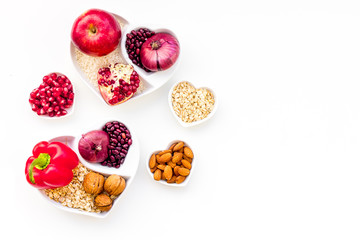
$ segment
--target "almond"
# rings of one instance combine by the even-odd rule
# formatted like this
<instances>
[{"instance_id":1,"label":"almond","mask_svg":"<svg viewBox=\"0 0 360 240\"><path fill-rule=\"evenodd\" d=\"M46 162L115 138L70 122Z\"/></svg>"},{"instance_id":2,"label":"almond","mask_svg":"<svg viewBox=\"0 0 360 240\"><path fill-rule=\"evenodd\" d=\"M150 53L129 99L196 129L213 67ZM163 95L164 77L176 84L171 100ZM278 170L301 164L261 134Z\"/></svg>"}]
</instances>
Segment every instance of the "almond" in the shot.
<instances>
[{"instance_id":1,"label":"almond","mask_svg":"<svg viewBox=\"0 0 360 240\"><path fill-rule=\"evenodd\" d=\"M151 173L154 173L155 172L157 168L155 166L154 168L150 168Z\"/></svg>"},{"instance_id":2,"label":"almond","mask_svg":"<svg viewBox=\"0 0 360 240\"><path fill-rule=\"evenodd\" d=\"M164 170L165 169L165 165L164 164L161 164L157 165L157 168L161 170Z\"/></svg>"},{"instance_id":3,"label":"almond","mask_svg":"<svg viewBox=\"0 0 360 240\"><path fill-rule=\"evenodd\" d=\"M149 161L149 166L150 168L154 168L156 164L156 159L155 154L152 154L152 155Z\"/></svg>"},{"instance_id":4,"label":"almond","mask_svg":"<svg viewBox=\"0 0 360 240\"><path fill-rule=\"evenodd\" d=\"M188 157L185 155L183 155L183 159L189 161L187 162L192 163L192 159Z\"/></svg>"},{"instance_id":5,"label":"almond","mask_svg":"<svg viewBox=\"0 0 360 240\"><path fill-rule=\"evenodd\" d=\"M155 154L156 160L159 164L160 162L160 155L157 154L156 156Z\"/></svg>"},{"instance_id":6,"label":"almond","mask_svg":"<svg viewBox=\"0 0 360 240\"><path fill-rule=\"evenodd\" d=\"M191 169L192 166L191 163L186 160L181 160L183 166L188 169Z\"/></svg>"},{"instance_id":7,"label":"almond","mask_svg":"<svg viewBox=\"0 0 360 240\"><path fill-rule=\"evenodd\" d=\"M166 180L164 172L162 172L161 176L161 180Z\"/></svg>"},{"instance_id":8,"label":"almond","mask_svg":"<svg viewBox=\"0 0 360 240\"><path fill-rule=\"evenodd\" d=\"M184 142L179 142L174 146L173 151L178 151L183 148L184 144Z\"/></svg>"},{"instance_id":9,"label":"almond","mask_svg":"<svg viewBox=\"0 0 360 240\"><path fill-rule=\"evenodd\" d=\"M175 147L176 143L175 143L171 145L169 149L169 150L173 151L174 147Z\"/></svg>"},{"instance_id":10,"label":"almond","mask_svg":"<svg viewBox=\"0 0 360 240\"><path fill-rule=\"evenodd\" d=\"M172 156L171 153L166 153L162 155L161 155L158 160L159 163L165 163L171 160Z\"/></svg>"},{"instance_id":11,"label":"almond","mask_svg":"<svg viewBox=\"0 0 360 240\"><path fill-rule=\"evenodd\" d=\"M170 160L167 164L172 168L174 168L176 165L177 164L171 161Z\"/></svg>"},{"instance_id":12,"label":"almond","mask_svg":"<svg viewBox=\"0 0 360 240\"><path fill-rule=\"evenodd\" d=\"M173 175L171 179L166 181L168 182L166 183L175 183L177 176Z\"/></svg>"},{"instance_id":13,"label":"almond","mask_svg":"<svg viewBox=\"0 0 360 240\"><path fill-rule=\"evenodd\" d=\"M174 170L174 174L177 176L179 176L179 172L178 171L180 167L181 166L175 166L173 172Z\"/></svg>"},{"instance_id":14,"label":"almond","mask_svg":"<svg viewBox=\"0 0 360 240\"><path fill-rule=\"evenodd\" d=\"M162 173L160 169L157 169L154 173L154 180L159 181L161 179L161 175Z\"/></svg>"},{"instance_id":15,"label":"almond","mask_svg":"<svg viewBox=\"0 0 360 240\"><path fill-rule=\"evenodd\" d=\"M188 176L190 174L190 170L186 168L182 167L181 166L178 170L178 173L182 176Z\"/></svg>"},{"instance_id":16,"label":"almond","mask_svg":"<svg viewBox=\"0 0 360 240\"><path fill-rule=\"evenodd\" d=\"M184 147L184 155L192 159L194 156L192 150L188 147Z\"/></svg>"},{"instance_id":17,"label":"almond","mask_svg":"<svg viewBox=\"0 0 360 240\"><path fill-rule=\"evenodd\" d=\"M177 163L182 159L183 155L183 153L175 152L174 151L174 156L172 158L172 162Z\"/></svg>"},{"instance_id":18,"label":"almond","mask_svg":"<svg viewBox=\"0 0 360 240\"><path fill-rule=\"evenodd\" d=\"M166 180L170 180L172 177L173 173L172 169L168 164L165 168L164 173L164 177L165 175Z\"/></svg>"},{"instance_id":19,"label":"almond","mask_svg":"<svg viewBox=\"0 0 360 240\"><path fill-rule=\"evenodd\" d=\"M176 183L178 184L182 183L185 179L187 177L181 176L177 176L176 179Z\"/></svg>"},{"instance_id":20,"label":"almond","mask_svg":"<svg viewBox=\"0 0 360 240\"><path fill-rule=\"evenodd\" d=\"M160 154L160 156L166 153L172 153L172 151L170 150L164 150L158 153L159 156Z\"/></svg>"}]
</instances>

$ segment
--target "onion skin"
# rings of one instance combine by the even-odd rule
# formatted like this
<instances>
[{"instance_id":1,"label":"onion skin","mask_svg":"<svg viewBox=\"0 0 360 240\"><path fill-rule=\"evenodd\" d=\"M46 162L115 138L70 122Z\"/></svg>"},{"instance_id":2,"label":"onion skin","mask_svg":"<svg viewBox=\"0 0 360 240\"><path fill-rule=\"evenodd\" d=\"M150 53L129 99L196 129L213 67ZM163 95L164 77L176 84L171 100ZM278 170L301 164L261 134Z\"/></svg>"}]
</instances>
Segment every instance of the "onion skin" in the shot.
<instances>
[{"instance_id":1,"label":"onion skin","mask_svg":"<svg viewBox=\"0 0 360 240\"><path fill-rule=\"evenodd\" d=\"M108 156L108 147L110 143L110 139L109 135L105 132L100 130L93 130L81 136L83 137L79 140L78 149L80 154L86 161L94 163L98 163L104 161Z\"/></svg>"},{"instance_id":2,"label":"onion skin","mask_svg":"<svg viewBox=\"0 0 360 240\"><path fill-rule=\"evenodd\" d=\"M142 46L140 52L140 59L144 67L152 71L160 71L165 70L171 67L177 60L180 53L180 46L178 40L172 35L168 33L157 33L146 40Z\"/></svg>"}]
</instances>

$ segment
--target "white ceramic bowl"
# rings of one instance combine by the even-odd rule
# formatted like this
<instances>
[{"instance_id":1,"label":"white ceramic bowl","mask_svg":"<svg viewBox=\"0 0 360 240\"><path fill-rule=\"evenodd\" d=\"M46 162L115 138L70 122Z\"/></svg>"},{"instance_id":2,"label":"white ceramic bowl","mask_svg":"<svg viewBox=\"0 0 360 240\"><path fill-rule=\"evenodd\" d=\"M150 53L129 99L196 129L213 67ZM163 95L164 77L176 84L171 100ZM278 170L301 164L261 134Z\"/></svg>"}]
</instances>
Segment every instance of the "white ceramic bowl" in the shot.
<instances>
[{"instance_id":1,"label":"white ceramic bowl","mask_svg":"<svg viewBox=\"0 0 360 240\"><path fill-rule=\"evenodd\" d=\"M34 113L39 117L45 119L59 119L67 117L73 113L74 111L74 109L76 97L75 89L73 84L71 80L69 79L71 81L73 89L74 95L73 103L71 107L64 110L68 111L67 112L67 114L59 117L53 116L55 117L51 117L47 115L37 115L37 113L31 110ZM53 72L51 73L56 73L58 75L63 75L67 76L66 75L58 72ZM31 109L31 105L29 102L30 106L30 110ZM52 74L50 73L46 75Z\"/></svg>"},{"instance_id":2,"label":"white ceramic bowl","mask_svg":"<svg viewBox=\"0 0 360 240\"><path fill-rule=\"evenodd\" d=\"M177 116L172 105L172 93L174 89L177 85L181 83L181 82L176 82L171 88L168 95L168 101L170 109L170 110L178 122L179 122L181 126L186 127L190 127L198 125L205 122L211 118L215 113L217 109L218 105L218 99L214 91L211 89L207 87L203 87L197 88L195 89L206 89L212 92L215 101L213 110L208 115L207 117L201 120L195 121L196 122L187 123L181 120L181 118ZM182 81L182 82L186 82L195 87L193 84L187 81Z\"/></svg>"},{"instance_id":3,"label":"white ceramic bowl","mask_svg":"<svg viewBox=\"0 0 360 240\"><path fill-rule=\"evenodd\" d=\"M145 164L147 171L149 174L149 175L153 182L154 181L167 186L174 187L185 187L188 183L189 182L194 170L197 161L196 150L193 149L192 145L188 144L188 141L178 140L173 140L175 141L171 141L166 148L159 150L157 150L148 155L148 157L144 160L146 161ZM190 173L183 182L179 184L175 183L168 183L164 180L160 180L158 181L154 180L154 175L155 174L151 173L149 166L149 161L152 155L155 154L156 154L164 150L169 149L171 145L180 141L184 142L184 146L188 146L193 152L194 156L193 160L191 164L192 166L190 170Z\"/></svg>"},{"instance_id":4,"label":"white ceramic bowl","mask_svg":"<svg viewBox=\"0 0 360 240\"><path fill-rule=\"evenodd\" d=\"M109 176L112 174L116 174L122 176L126 181L126 187L122 193L113 201L113 206L109 211L105 212L98 213L92 212L88 212L77 209L67 207L53 200L46 196L43 190L39 190L39 191L45 200L54 206L65 211L94 217L99 218L105 218L119 203L121 198L122 198L127 194L127 190L130 186L136 174L139 162L139 143L133 130L126 124L127 127L131 133L133 142L125 159L125 162L118 169L101 166L100 164L94 164L86 162L81 156L78 151L78 142L81 136L76 136L66 135L54 138L48 141L51 142L58 141L66 144L76 152L78 156L81 163L91 170L99 173L105 176ZM102 128L101 125L96 125L88 131ZM105 125L106 121L102 124ZM86 130L83 132L86 133Z\"/></svg>"},{"instance_id":5,"label":"white ceramic bowl","mask_svg":"<svg viewBox=\"0 0 360 240\"><path fill-rule=\"evenodd\" d=\"M169 33L178 38L173 32L167 29L155 27L150 24L139 25L137 24L131 24L125 19L120 16L113 14L118 20L122 25L122 35L120 43L120 57L122 60L120 63L133 65L135 70L139 75L142 82L145 88L140 92L135 93L134 96L127 101L126 102L133 100L146 95L154 91L162 86L171 78L180 62L181 54L181 50L178 58L174 65L168 69L163 71L153 72L149 73L140 68L132 63L127 54L125 45L126 39L126 34L130 33L133 29L138 29L144 26L156 32L165 32ZM70 42L70 52L73 64L76 70L79 74L81 78L90 89L105 103L106 103L100 93L98 87L93 84L82 70L78 63L76 59L76 48L74 44Z\"/></svg>"}]
</instances>

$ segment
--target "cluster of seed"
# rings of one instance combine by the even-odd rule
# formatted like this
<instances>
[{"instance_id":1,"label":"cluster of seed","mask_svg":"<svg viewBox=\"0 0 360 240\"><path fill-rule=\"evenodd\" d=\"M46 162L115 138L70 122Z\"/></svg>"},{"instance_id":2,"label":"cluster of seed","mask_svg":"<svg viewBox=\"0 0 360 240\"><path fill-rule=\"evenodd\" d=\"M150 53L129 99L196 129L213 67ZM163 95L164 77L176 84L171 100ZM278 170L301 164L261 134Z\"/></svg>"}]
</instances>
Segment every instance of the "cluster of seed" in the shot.
<instances>
[{"instance_id":1,"label":"cluster of seed","mask_svg":"<svg viewBox=\"0 0 360 240\"><path fill-rule=\"evenodd\" d=\"M124 124L117 121L113 121L105 124L102 130L109 134L110 140L110 144L108 147L108 158L101 163L101 165L111 167L119 168L124 162L129 149L132 144L132 140L130 132Z\"/></svg>"}]
</instances>

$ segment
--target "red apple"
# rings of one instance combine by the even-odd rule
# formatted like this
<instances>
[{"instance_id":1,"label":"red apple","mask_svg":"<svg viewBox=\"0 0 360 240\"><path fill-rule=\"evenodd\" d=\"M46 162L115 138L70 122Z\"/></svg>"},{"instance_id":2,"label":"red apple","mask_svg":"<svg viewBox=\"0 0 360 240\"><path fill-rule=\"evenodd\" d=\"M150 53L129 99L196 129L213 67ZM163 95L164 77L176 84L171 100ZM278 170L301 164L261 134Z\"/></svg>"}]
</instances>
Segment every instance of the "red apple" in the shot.
<instances>
[{"instance_id":1,"label":"red apple","mask_svg":"<svg viewBox=\"0 0 360 240\"><path fill-rule=\"evenodd\" d=\"M108 54L117 48L121 37L121 29L120 25L114 16L110 13L103 10L95 9L90 9L77 18L74 23L72 27L71 35L72 41L76 47L77 47L83 52L91 56L103 56Z\"/></svg>"}]
</instances>

